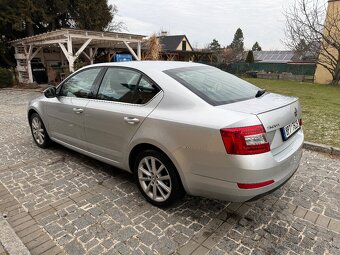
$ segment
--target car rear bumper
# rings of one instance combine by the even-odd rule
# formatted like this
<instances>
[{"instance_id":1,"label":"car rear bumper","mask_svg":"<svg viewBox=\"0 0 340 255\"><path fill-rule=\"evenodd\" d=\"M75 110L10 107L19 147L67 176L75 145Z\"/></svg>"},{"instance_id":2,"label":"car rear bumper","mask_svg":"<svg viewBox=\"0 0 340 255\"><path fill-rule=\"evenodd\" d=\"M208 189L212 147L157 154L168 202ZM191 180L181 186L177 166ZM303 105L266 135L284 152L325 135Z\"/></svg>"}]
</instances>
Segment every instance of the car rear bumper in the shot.
<instances>
[{"instance_id":1,"label":"car rear bumper","mask_svg":"<svg viewBox=\"0 0 340 255\"><path fill-rule=\"evenodd\" d=\"M238 157L229 163L234 167L225 168L225 172L228 177L222 179L218 178L211 178L211 176L215 171L214 167L220 170L220 166L211 166L208 172L212 174L210 175L190 174L188 186L188 193L197 196L202 196L211 198L236 202L243 202L273 191L281 186L290 179L298 168L302 155L303 137L303 133L301 129L289 146L284 149L281 153L274 155L270 153L260 154L249 157L245 156ZM269 180L274 180L274 183L264 187L252 189L240 189L236 183L259 183ZM230 176L232 176L233 180L229 181Z\"/></svg>"}]
</instances>

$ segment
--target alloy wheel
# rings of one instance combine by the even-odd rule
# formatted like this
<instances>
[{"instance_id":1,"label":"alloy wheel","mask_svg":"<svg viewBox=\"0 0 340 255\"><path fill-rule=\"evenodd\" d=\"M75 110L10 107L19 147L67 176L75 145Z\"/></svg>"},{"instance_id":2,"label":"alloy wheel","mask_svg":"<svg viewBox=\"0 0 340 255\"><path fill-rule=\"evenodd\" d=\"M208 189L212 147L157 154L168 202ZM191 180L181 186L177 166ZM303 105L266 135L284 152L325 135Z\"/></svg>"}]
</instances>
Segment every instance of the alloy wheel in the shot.
<instances>
[{"instance_id":1,"label":"alloy wheel","mask_svg":"<svg viewBox=\"0 0 340 255\"><path fill-rule=\"evenodd\" d=\"M42 145L44 143L45 139L45 132L42 126L42 122L41 121L38 117L34 117L32 120L32 131L35 141L40 145Z\"/></svg>"},{"instance_id":2,"label":"alloy wheel","mask_svg":"<svg viewBox=\"0 0 340 255\"><path fill-rule=\"evenodd\" d=\"M143 158L140 162L138 166L138 177L141 187L147 196L154 201L160 202L164 202L169 198L171 194L172 188L171 178L167 169L163 163L158 159L152 156L148 156Z\"/></svg>"}]
</instances>

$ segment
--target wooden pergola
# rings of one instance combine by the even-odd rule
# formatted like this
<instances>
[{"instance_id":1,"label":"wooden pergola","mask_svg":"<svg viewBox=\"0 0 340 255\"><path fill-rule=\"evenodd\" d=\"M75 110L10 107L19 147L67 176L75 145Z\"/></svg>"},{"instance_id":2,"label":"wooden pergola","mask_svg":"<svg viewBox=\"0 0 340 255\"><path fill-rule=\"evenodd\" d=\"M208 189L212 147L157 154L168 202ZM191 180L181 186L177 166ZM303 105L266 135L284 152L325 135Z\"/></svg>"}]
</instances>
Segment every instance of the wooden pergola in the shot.
<instances>
[{"instance_id":1,"label":"wooden pergola","mask_svg":"<svg viewBox=\"0 0 340 255\"><path fill-rule=\"evenodd\" d=\"M61 29L37 35L16 40L11 42L15 49L15 57L17 61L17 69L19 73L19 81L25 83L33 83L33 77L31 63L32 59L45 47L59 47L67 60L70 72L74 72L74 62L82 53L92 64L98 48L119 48L126 47L134 58L137 60L141 60L141 45L142 39L146 36L140 35L123 33L90 31L74 29ZM131 43L137 44L137 48L136 51L129 45Z\"/></svg>"},{"instance_id":2,"label":"wooden pergola","mask_svg":"<svg viewBox=\"0 0 340 255\"><path fill-rule=\"evenodd\" d=\"M176 51L161 51L162 59L170 61L186 61L199 62L205 59L207 63L208 62L212 62L213 60L213 52L208 50L202 51L181 51L176 50Z\"/></svg>"}]
</instances>

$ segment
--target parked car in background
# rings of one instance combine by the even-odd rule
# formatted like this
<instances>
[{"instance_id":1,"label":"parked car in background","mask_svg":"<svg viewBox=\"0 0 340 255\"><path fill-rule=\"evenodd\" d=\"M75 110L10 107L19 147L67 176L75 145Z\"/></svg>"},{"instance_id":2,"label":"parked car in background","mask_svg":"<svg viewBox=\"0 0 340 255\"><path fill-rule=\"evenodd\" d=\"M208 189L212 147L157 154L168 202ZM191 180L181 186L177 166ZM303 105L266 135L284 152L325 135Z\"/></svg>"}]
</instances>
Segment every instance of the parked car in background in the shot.
<instances>
[{"instance_id":1,"label":"parked car in background","mask_svg":"<svg viewBox=\"0 0 340 255\"><path fill-rule=\"evenodd\" d=\"M42 96L31 101L28 108L28 117L34 140L39 147L44 148L54 141L74 150L132 173L141 192L148 201L157 206L167 205L183 196L185 192L192 195L232 201L247 201L277 188L288 180L298 168L302 152L304 137L302 129L301 109L298 99L267 92L249 83L216 68L197 63L149 61L134 61L129 62L98 64L85 67L72 74L56 88L52 87L46 90Z\"/></svg>"}]
</instances>

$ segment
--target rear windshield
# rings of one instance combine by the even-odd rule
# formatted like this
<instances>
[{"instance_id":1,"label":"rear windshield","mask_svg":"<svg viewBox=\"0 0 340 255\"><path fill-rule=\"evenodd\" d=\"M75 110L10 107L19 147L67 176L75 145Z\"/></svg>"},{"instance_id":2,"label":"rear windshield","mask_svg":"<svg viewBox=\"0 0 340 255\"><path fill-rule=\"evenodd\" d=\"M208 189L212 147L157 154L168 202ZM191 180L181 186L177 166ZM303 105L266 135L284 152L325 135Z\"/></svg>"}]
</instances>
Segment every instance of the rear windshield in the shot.
<instances>
[{"instance_id":1,"label":"rear windshield","mask_svg":"<svg viewBox=\"0 0 340 255\"><path fill-rule=\"evenodd\" d=\"M186 87L198 96L200 97L208 103L214 106L247 100L251 98L254 98L259 88L235 76L213 67L205 66L200 66L198 67L192 67L171 69L163 71L168 75Z\"/></svg>"}]
</instances>

